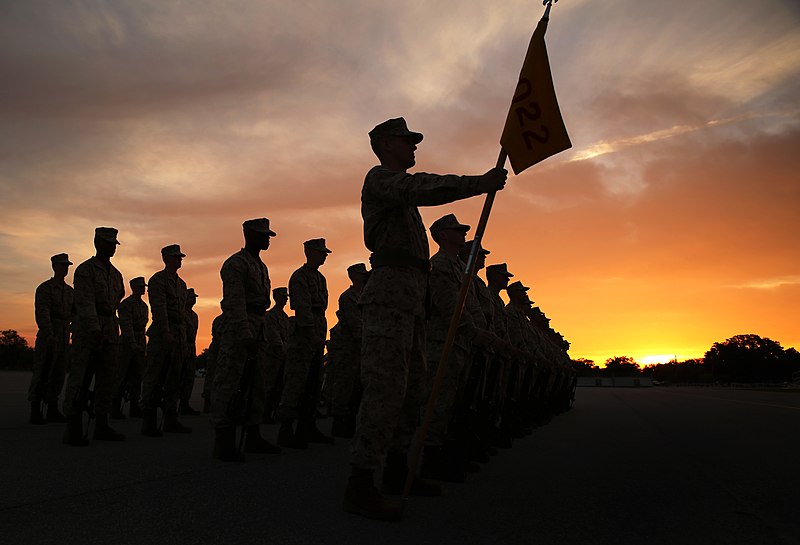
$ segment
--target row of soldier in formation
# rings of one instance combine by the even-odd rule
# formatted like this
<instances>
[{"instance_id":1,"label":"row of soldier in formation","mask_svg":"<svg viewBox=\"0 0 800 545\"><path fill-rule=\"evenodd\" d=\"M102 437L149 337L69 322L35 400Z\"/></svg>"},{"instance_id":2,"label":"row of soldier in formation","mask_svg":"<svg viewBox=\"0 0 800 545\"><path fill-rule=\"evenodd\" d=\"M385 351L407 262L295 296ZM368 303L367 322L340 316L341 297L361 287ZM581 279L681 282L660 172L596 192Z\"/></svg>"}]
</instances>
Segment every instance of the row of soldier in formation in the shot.
<instances>
[{"instance_id":1,"label":"row of soldier in formation","mask_svg":"<svg viewBox=\"0 0 800 545\"><path fill-rule=\"evenodd\" d=\"M376 519L399 520L403 505L385 494L399 494L408 479L412 495L439 496L439 480L460 481L493 451L571 406L575 383L565 339L549 327L549 320L529 299L526 285L513 281L505 263L486 266L486 282L474 275L439 391L431 410L420 474L409 474L407 455L436 374L461 285L466 255L477 258L477 270L483 267L488 251L465 241L469 227L448 213L430 225L430 233L440 250L431 257L426 230L417 207L439 205L504 189L508 172L497 167L478 177L407 172L415 163L414 153L423 135L409 130L403 117L382 122L369 132L370 144L380 163L366 174L361 200L365 245L370 252L371 270L359 263L347 269L352 285L339 297L338 323L331 329L327 365L323 364L327 333L328 290L320 269L330 252L322 238L304 242L306 263L291 275L288 288L272 290L268 270L261 257L275 235L266 217L243 222L244 247L225 261L220 272L222 286L221 315L213 321L204 394L215 433L213 456L221 461L244 461L243 452L276 453L281 447L304 448L311 442L333 442L316 425L323 376L330 392L334 435L351 438L351 472L344 495L343 510ZM118 369L117 359L122 352L116 312L124 295L121 275L110 262L118 243L116 228L97 228L95 238L96 255L77 267L74 276L73 354L64 404L67 423L65 443L86 446L82 412L89 409L96 417L94 439L122 440L107 422L127 382L132 401L137 396L128 374ZM187 347L187 287L177 274L183 255L175 244L162 250L165 267L147 282L152 315L141 398L142 434L191 431L178 421ZM50 335L43 333L37 349L58 342L65 346L69 329L69 307L66 303L51 315ZM55 401L41 384L46 358L38 358L30 402ZM66 256L54 259L59 294L50 299L68 298L63 279L70 262ZM262 437L259 426L272 415L281 423L276 446ZM376 487L374 473L383 467L381 490ZM291 324L284 310L288 297L294 314ZM132 298L140 301L144 286L141 281ZM122 344L130 344L135 335L123 335ZM506 305L499 295L506 289L510 302ZM157 410L163 411L163 426L158 423ZM137 324L140 334L147 318ZM94 393L88 392L94 375ZM237 444L237 425L242 433Z\"/></svg>"}]
</instances>

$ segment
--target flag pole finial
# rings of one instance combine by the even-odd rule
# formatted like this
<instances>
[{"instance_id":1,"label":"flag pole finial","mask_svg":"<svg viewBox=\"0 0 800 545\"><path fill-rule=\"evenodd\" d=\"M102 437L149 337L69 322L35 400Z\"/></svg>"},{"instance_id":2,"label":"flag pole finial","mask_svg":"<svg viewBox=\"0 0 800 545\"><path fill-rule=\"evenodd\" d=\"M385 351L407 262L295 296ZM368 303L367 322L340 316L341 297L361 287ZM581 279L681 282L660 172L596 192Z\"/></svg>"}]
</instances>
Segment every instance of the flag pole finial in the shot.
<instances>
[{"instance_id":1,"label":"flag pole finial","mask_svg":"<svg viewBox=\"0 0 800 545\"><path fill-rule=\"evenodd\" d=\"M547 7L543 16L544 19L549 19L549 14L553 3L557 3L559 1L557 0L543 0L543 5Z\"/></svg>"}]
</instances>

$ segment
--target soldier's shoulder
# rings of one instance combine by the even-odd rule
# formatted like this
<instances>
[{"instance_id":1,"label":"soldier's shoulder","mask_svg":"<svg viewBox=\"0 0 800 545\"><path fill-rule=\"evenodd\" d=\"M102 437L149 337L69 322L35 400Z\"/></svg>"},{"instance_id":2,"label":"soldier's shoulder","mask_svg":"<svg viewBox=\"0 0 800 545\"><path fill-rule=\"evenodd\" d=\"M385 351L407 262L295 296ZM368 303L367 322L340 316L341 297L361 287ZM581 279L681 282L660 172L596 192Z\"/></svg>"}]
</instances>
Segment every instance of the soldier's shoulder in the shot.
<instances>
[{"instance_id":1,"label":"soldier's shoulder","mask_svg":"<svg viewBox=\"0 0 800 545\"><path fill-rule=\"evenodd\" d=\"M245 257L242 251L240 250L228 257L223 263L221 270L229 269L232 268L239 269L247 266L247 262Z\"/></svg>"}]
</instances>

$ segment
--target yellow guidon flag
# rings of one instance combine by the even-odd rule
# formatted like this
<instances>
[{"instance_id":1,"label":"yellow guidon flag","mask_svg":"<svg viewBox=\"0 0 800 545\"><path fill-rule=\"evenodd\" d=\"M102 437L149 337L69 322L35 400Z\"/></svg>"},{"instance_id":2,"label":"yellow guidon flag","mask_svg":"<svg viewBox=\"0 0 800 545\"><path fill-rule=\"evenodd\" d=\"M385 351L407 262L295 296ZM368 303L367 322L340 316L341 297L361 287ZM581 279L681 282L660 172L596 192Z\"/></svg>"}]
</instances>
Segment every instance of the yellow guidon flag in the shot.
<instances>
[{"instance_id":1,"label":"yellow guidon flag","mask_svg":"<svg viewBox=\"0 0 800 545\"><path fill-rule=\"evenodd\" d=\"M562 119L553 84L547 52L544 38L549 19L546 15L539 22L532 36L500 141L503 150L507 153L514 173L518 174L533 165L572 146Z\"/></svg>"}]
</instances>

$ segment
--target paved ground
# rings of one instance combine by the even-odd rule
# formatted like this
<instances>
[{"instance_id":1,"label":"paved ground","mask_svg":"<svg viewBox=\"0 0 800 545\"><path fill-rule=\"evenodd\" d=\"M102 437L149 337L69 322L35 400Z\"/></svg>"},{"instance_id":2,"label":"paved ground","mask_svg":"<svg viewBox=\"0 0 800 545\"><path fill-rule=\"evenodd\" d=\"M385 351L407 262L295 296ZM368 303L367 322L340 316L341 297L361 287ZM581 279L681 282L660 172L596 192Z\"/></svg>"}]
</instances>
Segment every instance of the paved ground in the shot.
<instances>
[{"instance_id":1,"label":"paved ground","mask_svg":"<svg viewBox=\"0 0 800 545\"><path fill-rule=\"evenodd\" d=\"M574 409L503 452L464 485L447 485L442 499L411 499L402 523L381 523L342 513L340 505L347 472L347 442L274 456L251 456L245 465L220 464L210 459L212 434L204 417L185 418L196 430L192 435L149 439L137 434L139 422L127 421L118 426L129 438L122 444L94 442L87 448L71 448L60 444L62 425L32 426L25 424L27 373L0 373L0 541L4 544L204 544L209 543L486 544L718 544L779 545L800 543L800 394L679 388L621 389L581 388ZM277 428L266 427L268 437L274 438Z\"/></svg>"}]
</instances>

